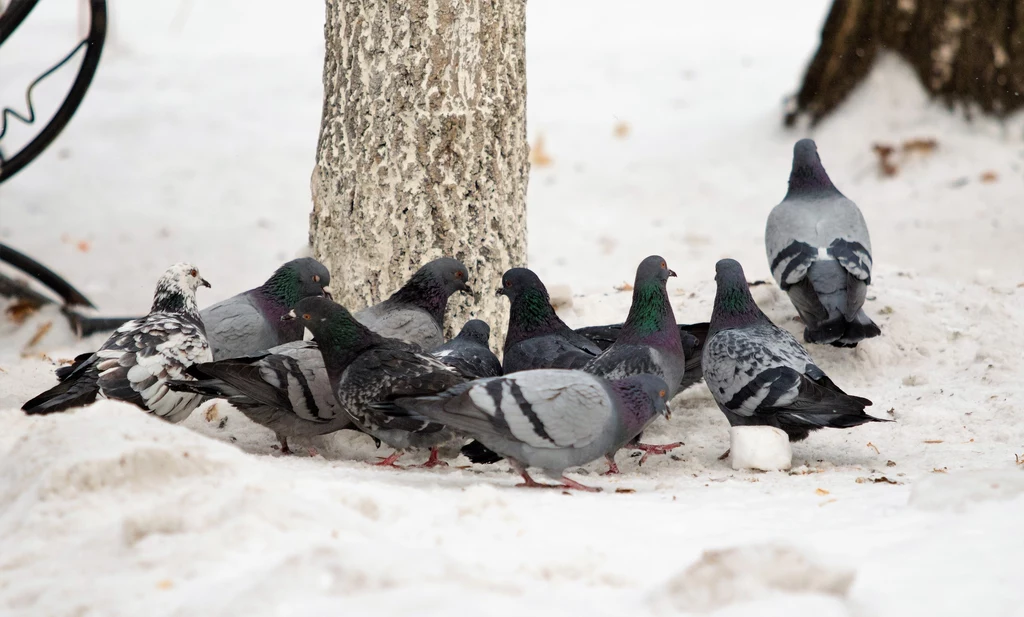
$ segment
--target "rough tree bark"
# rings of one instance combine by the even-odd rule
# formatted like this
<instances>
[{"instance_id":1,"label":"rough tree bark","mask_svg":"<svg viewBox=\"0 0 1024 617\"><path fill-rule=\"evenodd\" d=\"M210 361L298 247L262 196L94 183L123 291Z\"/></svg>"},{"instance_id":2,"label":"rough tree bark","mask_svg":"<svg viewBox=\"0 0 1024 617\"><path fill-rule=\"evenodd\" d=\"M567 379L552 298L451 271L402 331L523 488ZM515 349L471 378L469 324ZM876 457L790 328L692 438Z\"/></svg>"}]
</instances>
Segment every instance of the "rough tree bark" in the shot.
<instances>
[{"instance_id":1,"label":"rough tree bark","mask_svg":"<svg viewBox=\"0 0 1024 617\"><path fill-rule=\"evenodd\" d=\"M469 316L484 318L492 325L492 343L498 341L507 321L507 305L494 296L504 270L526 263L525 201L529 166L526 136L525 0L327 0L324 102L316 162L311 181L313 205L309 237L315 255L330 269L337 300L354 310L388 297L425 261L444 255L460 258L468 268L475 297L453 296L449 310L449 330L458 329Z\"/></svg>"},{"instance_id":2,"label":"rough tree bark","mask_svg":"<svg viewBox=\"0 0 1024 617\"><path fill-rule=\"evenodd\" d=\"M952 108L960 104L969 115L972 105L991 115L1003 117L1024 105L1024 0L834 0L822 32L821 43L806 72L802 85L786 117L786 125L792 125L799 116L808 115L814 124L835 109L869 72L878 54L885 49L896 53L912 66L926 90Z\"/></svg>"}]
</instances>

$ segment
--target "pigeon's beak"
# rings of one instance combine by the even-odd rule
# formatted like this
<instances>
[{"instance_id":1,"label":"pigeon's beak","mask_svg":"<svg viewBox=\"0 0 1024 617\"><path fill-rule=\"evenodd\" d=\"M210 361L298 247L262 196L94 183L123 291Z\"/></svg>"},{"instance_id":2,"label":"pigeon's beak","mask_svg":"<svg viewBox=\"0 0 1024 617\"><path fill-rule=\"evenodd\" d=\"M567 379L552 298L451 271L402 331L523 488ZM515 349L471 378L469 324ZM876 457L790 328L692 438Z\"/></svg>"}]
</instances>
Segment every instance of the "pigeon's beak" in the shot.
<instances>
[{"instance_id":1,"label":"pigeon's beak","mask_svg":"<svg viewBox=\"0 0 1024 617\"><path fill-rule=\"evenodd\" d=\"M464 283L463 283L460 289L463 293L470 294L470 296L473 292L471 288L468 284Z\"/></svg>"},{"instance_id":2,"label":"pigeon's beak","mask_svg":"<svg viewBox=\"0 0 1024 617\"><path fill-rule=\"evenodd\" d=\"M670 269L669 269L667 273L667 276L670 277L677 277L677 276L676 272Z\"/></svg>"},{"instance_id":3,"label":"pigeon's beak","mask_svg":"<svg viewBox=\"0 0 1024 617\"><path fill-rule=\"evenodd\" d=\"M326 298L333 301L332 291L329 286L322 286L323 296Z\"/></svg>"},{"instance_id":4,"label":"pigeon's beak","mask_svg":"<svg viewBox=\"0 0 1024 617\"><path fill-rule=\"evenodd\" d=\"M669 402L666 402L665 407L665 416L666 420L670 420L671 418L671 409L668 403Z\"/></svg>"},{"instance_id":5,"label":"pigeon's beak","mask_svg":"<svg viewBox=\"0 0 1024 617\"><path fill-rule=\"evenodd\" d=\"M206 280L204 279L200 279L200 285L201 285L207 288L211 288L212 287L210 283Z\"/></svg>"},{"instance_id":6,"label":"pigeon's beak","mask_svg":"<svg viewBox=\"0 0 1024 617\"><path fill-rule=\"evenodd\" d=\"M506 294L505 289L503 288L498 288L495 294L497 296L507 295Z\"/></svg>"},{"instance_id":7,"label":"pigeon's beak","mask_svg":"<svg viewBox=\"0 0 1024 617\"><path fill-rule=\"evenodd\" d=\"M295 311L293 309L281 317L281 321L291 321L297 318Z\"/></svg>"}]
</instances>

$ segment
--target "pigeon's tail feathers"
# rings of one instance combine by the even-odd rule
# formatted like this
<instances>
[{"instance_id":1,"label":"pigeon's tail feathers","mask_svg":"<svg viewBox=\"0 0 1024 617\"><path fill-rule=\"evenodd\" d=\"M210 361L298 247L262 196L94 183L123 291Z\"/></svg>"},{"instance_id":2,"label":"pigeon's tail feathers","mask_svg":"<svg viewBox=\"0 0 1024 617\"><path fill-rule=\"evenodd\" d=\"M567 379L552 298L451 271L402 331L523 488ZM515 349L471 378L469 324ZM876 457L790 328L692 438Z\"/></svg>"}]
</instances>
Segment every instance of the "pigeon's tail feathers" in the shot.
<instances>
[{"instance_id":1,"label":"pigeon's tail feathers","mask_svg":"<svg viewBox=\"0 0 1024 617\"><path fill-rule=\"evenodd\" d=\"M861 309L852 321L848 322L843 336L837 342L844 346L854 347L861 341L867 338L872 338L881 334L880 327L873 322Z\"/></svg>"},{"instance_id":2,"label":"pigeon's tail feathers","mask_svg":"<svg viewBox=\"0 0 1024 617\"><path fill-rule=\"evenodd\" d=\"M504 457L492 451L478 441L474 440L461 448L461 453L467 457L473 464L491 464L501 461Z\"/></svg>"},{"instance_id":3,"label":"pigeon's tail feathers","mask_svg":"<svg viewBox=\"0 0 1024 617\"><path fill-rule=\"evenodd\" d=\"M200 379L196 380L167 380L166 385L170 390L178 392L188 392L212 398L222 398L226 399L239 394L236 389L217 379Z\"/></svg>"},{"instance_id":4,"label":"pigeon's tail feathers","mask_svg":"<svg viewBox=\"0 0 1024 617\"><path fill-rule=\"evenodd\" d=\"M68 373L60 383L28 401L22 406L22 410L29 415L46 414L64 411L68 409L89 405L95 401L99 392L97 381L98 372L95 368L95 359L87 365L81 365L74 371Z\"/></svg>"},{"instance_id":5,"label":"pigeon's tail feathers","mask_svg":"<svg viewBox=\"0 0 1024 617\"><path fill-rule=\"evenodd\" d=\"M840 314L830 319L816 323L812 325L809 324L805 330L804 337L806 342L816 344L832 344L837 342L843 337L847 330L847 323L844 317Z\"/></svg>"},{"instance_id":6,"label":"pigeon's tail feathers","mask_svg":"<svg viewBox=\"0 0 1024 617\"><path fill-rule=\"evenodd\" d=\"M93 356L93 352L86 352L75 357L71 365L63 366L59 367L55 370L55 374L58 380L62 382L78 369L82 368L85 363Z\"/></svg>"},{"instance_id":7,"label":"pigeon's tail feathers","mask_svg":"<svg viewBox=\"0 0 1024 617\"><path fill-rule=\"evenodd\" d=\"M372 421L382 429L399 430L419 434L428 434L438 432L446 427L426 417L390 401L380 401L368 404L366 412L373 416Z\"/></svg>"}]
</instances>

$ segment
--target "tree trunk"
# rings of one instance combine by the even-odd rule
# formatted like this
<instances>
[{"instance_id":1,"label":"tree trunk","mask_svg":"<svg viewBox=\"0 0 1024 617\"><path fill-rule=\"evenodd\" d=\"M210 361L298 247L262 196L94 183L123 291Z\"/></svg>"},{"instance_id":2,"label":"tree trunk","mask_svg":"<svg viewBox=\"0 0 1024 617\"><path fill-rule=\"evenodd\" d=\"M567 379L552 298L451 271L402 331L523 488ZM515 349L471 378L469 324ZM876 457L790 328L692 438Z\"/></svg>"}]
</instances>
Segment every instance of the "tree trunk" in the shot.
<instances>
[{"instance_id":1,"label":"tree trunk","mask_svg":"<svg viewBox=\"0 0 1024 617\"><path fill-rule=\"evenodd\" d=\"M967 114L973 105L988 114L1003 117L1024 105L1024 17L1024 0L834 0L822 32L821 43L807 70L801 87L786 118L786 125L792 125L801 115L808 115L814 124L835 109L869 72L879 52L885 50L898 54L912 66L925 89L934 97L943 100L951 109L960 104Z\"/></svg>"},{"instance_id":2,"label":"tree trunk","mask_svg":"<svg viewBox=\"0 0 1024 617\"><path fill-rule=\"evenodd\" d=\"M508 307L494 295L504 270L526 263L525 200L529 167L526 135L525 0L327 0L324 102L317 157L311 181L313 208L310 223L310 240L315 256L330 269L337 300L353 310L377 302L396 291L419 266L439 256L454 256L468 266L473 298L457 295L450 301L448 331L457 331L469 316L482 318L492 325L492 334L504 332Z\"/></svg>"}]
</instances>

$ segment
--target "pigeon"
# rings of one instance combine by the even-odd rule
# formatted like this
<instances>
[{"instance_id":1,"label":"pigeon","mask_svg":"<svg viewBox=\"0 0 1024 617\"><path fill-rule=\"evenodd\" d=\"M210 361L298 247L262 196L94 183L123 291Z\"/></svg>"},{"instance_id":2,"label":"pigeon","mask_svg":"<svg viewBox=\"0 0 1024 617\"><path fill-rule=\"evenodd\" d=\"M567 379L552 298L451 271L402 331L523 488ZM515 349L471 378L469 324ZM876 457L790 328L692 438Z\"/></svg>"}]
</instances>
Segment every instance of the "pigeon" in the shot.
<instances>
[{"instance_id":1,"label":"pigeon","mask_svg":"<svg viewBox=\"0 0 1024 617\"><path fill-rule=\"evenodd\" d=\"M691 324L679 324L679 329L686 362L686 370L678 391L681 392L701 381L703 377L701 366L702 349L705 342L710 324L706 322ZM592 326L576 329L577 333L585 336L600 347L602 351L607 349L617 339L623 324L614 324L602 326Z\"/></svg>"},{"instance_id":2,"label":"pigeon","mask_svg":"<svg viewBox=\"0 0 1024 617\"><path fill-rule=\"evenodd\" d=\"M477 378L498 376L502 374L501 363L488 346L490 328L488 324L478 319L474 319L466 322L462 330L454 339L430 352L430 355L461 373L473 379Z\"/></svg>"},{"instance_id":3,"label":"pigeon","mask_svg":"<svg viewBox=\"0 0 1024 617\"><path fill-rule=\"evenodd\" d=\"M525 268L512 268L503 275L502 286L497 293L509 297L511 309L503 353L503 371L505 375L524 370L547 368L580 368L595 357L601 354L601 349L587 338L573 331L556 314L550 302L547 290L535 273Z\"/></svg>"},{"instance_id":4,"label":"pigeon","mask_svg":"<svg viewBox=\"0 0 1024 617\"><path fill-rule=\"evenodd\" d=\"M405 285L385 301L357 312L354 317L362 324L384 337L398 339L418 346L424 350L432 350L444 344L444 318L449 298L455 292L473 293L467 284L468 272L464 264L453 258L444 257L429 262L416 271Z\"/></svg>"},{"instance_id":5,"label":"pigeon","mask_svg":"<svg viewBox=\"0 0 1024 617\"><path fill-rule=\"evenodd\" d=\"M757 306L752 297L741 265L733 259L723 259L716 264L717 288L709 336L703 350L703 368L705 381L718 405L732 426L757 425L773 426L786 432L790 441L801 441L812 431L825 427L848 428L870 422L887 421L867 415L863 409L873 403L865 398L848 395L835 385L815 363L804 347L788 332L772 323Z\"/></svg>"},{"instance_id":6,"label":"pigeon","mask_svg":"<svg viewBox=\"0 0 1024 617\"><path fill-rule=\"evenodd\" d=\"M170 267L159 279L150 313L144 317L127 322L117 329L96 352L81 360L56 386L25 403L22 408L28 414L48 414L90 404L99 397L130 402L172 423L182 422L200 404L202 397L191 393L180 393L169 390L166 382L171 379L187 379L186 369L193 364L213 360L196 304L195 293L199 286L211 287L194 265L179 263Z\"/></svg>"},{"instance_id":7,"label":"pigeon","mask_svg":"<svg viewBox=\"0 0 1024 617\"><path fill-rule=\"evenodd\" d=\"M251 356L285 343L302 340L304 332L302 327L293 322L287 322L279 319L304 297L319 296L330 296L330 275L328 269L316 260L308 257L292 260L282 265L264 284L203 309L200 314L206 327L207 335L215 360Z\"/></svg>"},{"instance_id":8,"label":"pigeon","mask_svg":"<svg viewBox=\"0 0 1024 617\"><path fill-rule=\"evenodd\" d=\"M286 440L290 437L306 437L326 434L352 427L352 419L341 407L331 386L320 350L313 341L297 341L277 346L249 357L231 358L193 365L185 371L194 379L169 381L168 386L175 391L196 393L210 398L222 398L254 422L275 432L283 454L292 453Z\"/></svg>"},{"instance_id":9,"label":"pigeon","mask_svg":"<svg viewBox=\"0 0 1024 617\"><path fill-rule=\"evenodd\" d=\"M359 429L393 448L395 452L378 464L392 467L408 448L430 448L431 452L427 467L443 464L438 458L440 448L459 448L466 440L448 428L436 422L393 418L371 407L371 403L381 402L400 397L435 394L467 381L466 377L405 341L383 337L359 323L345 308L325 298L305 298L286 318L296 320L310 331L323 356L326 371L337 400Z\"/></svg>"},{"instance_id":10,"label":"pigeon","mask_svg":"<svg viewBox=\"0 0 1024 617\"><path fill-rule=\"evenodd\" d=\"M656 254L643 260L637 269L631 307L617 339L599 356L591 360L583 367L584 371L610 379L616 379L643 374L652 374L661 377L669 386L668 395L670 399L678 393L686 370L686 361L680 334L666 288L668 278L676 276L675 272L668 268L665 259ZM663 454L683 444L650 445L635 441L628 444L631 448L645 451L641 465L649 454ZM614 457L609 457L610 473L617 473Z\"/></svg>"},{"instance_id":11,"label":"pigeon","mask_svg":"<svg viewBox=\"0 0 1024 617\"><path fill-rule=\"evenodd\" d=\"M823 168L813 140L804 139L796 142L788 191L783 201L774 208L768 218L765 235L766 251L773 276L783 291L787 292L805 325L804 340L809 343L831 344L840 347L855 347L860 340L880 335L880 329L863 311L867 287L871 281L872 260L870 239L865 221L857 205L838 191Z\"/></svg>"},{"instance_id":12,"label":"pigeon","mask_svg":"<svg viewBox=\"0 0 1024 617\"><path fill-rule=\"evenodd\" d=\"M659 415L668 415L667 401L668 387L660 377L640 375L612 381L577 370L541 369L467 382L434 395L395 399L391 404L413 416L430 418L476 439L489 449L506 457L524 480L523 486L553 486L536 482L528 473L527 467L539 467L547 476L559 481L561 487L597 491L563 476L566 468L585 464L617 451Z\"/></svg>"}]
</instances>

